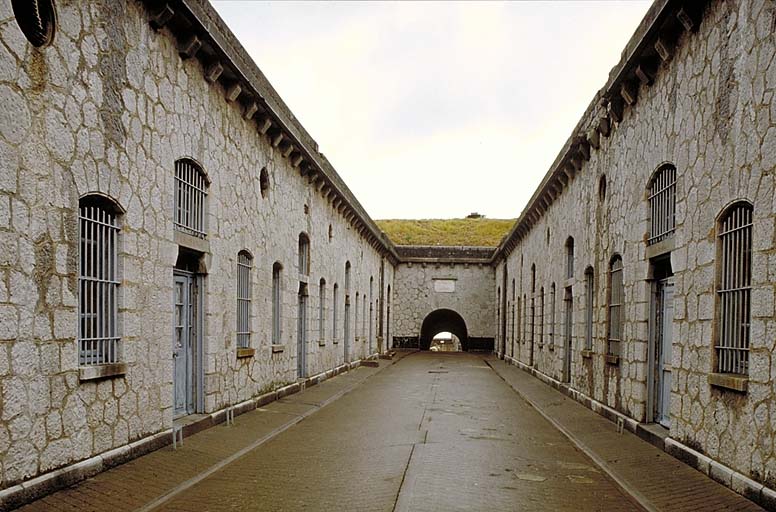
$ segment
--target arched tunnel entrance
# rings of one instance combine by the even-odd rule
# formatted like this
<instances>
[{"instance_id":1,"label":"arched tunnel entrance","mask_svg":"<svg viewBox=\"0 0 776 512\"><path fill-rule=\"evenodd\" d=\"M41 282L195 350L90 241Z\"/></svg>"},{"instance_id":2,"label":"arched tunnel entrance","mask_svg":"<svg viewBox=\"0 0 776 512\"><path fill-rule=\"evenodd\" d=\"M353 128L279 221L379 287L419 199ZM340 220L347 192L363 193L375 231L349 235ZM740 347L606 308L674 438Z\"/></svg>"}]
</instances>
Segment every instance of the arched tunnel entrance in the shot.
<instances>
[{"instance_id":1,"label":"arched tunnel entrance","mask_svg":"<svg viewBox=\"0 0 776 512\"><path fill-rule=\"evenodd\" d=\"M468 351L468 331L464 320L459 314L452 310L446 309L438 309L427 315L422 324L419 345L421 350L429 350L433 337L442 332L449 332L456 336L460 341L462 351Z\"/></svg>"}]
</instances>

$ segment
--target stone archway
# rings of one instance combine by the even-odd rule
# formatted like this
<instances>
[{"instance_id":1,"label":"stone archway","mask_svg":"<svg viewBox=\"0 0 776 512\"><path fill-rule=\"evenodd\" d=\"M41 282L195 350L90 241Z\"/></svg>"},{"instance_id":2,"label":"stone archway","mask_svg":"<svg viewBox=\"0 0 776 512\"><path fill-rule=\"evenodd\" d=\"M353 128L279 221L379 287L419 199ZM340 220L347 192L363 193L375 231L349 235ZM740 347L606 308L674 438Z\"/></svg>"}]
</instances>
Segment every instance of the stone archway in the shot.
<instances>
[{"instance_id":1,"label":"stone archway","mask_svg":"<svg viewBox=\"0 0 776 512\"><path fill-rule=\"evenodd\" d=\"M462 350L467 352L468 348L468 332L466 324L463 318L455 311L448 309L438 309L428 314L423 321L421 331L419 342L419 346L421 350L429 350L433 337L440 332L450 332L459 338Z\"/></svg>"}]
</instances>

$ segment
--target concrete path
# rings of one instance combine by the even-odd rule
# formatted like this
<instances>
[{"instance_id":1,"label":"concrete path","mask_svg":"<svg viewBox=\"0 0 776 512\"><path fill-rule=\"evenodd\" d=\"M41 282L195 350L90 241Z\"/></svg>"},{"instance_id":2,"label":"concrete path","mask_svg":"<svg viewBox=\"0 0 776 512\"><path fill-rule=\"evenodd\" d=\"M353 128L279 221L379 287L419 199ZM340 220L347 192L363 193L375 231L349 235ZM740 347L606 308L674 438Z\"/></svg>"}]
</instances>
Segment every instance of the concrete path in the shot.
<instances>
[{"instance_id":1,"label":"concrete path","mask_svg":"<svg viewBox=\"0 0 776 512\"><path fill-rule=\"evenodd\" d=\"M235 427L218 426L187 438L181 450L162 449L24 507L24 511L113 511L136 510L201 511L244 510L250 511L341 510L371 511L508 510L596 511L643 510L637 501L509 386L532 388L521 381L521 371L497 361L485 361L481 355L428 353L413 353L392 366L381 360L381 368L360 368L326 381L303 392L237 417ZM737 496L698 474L714 487L706 497ZM619 455L622 462L633 459L639 452L630 447ZM550 388L523 373L526 378L554 393ZM630 490L648 495L651 491L636 487ZM756 508L726 508L730 510L756 510ZM740 498L735 503L742 505L750 503ZM632 436L634 442L653 447ZM608 423L610 438L615 427ZM561 394L551 400L562 401ZM648 477L643 484L653 485Z\"/></svg>"},{"instance_id":2,"label":"concrete path","mask_svg":"<svg viewBox=\"0 0 776 512\"><path fill-rule=\"evenodd\" d=\"M561 430L581 449L596 461L597 465L639 501L645 509L659 511L763 511L757 505L627 431L619 435L613 423L516 367L494 357L486 357L487 364L523 398L532 405L557 428Z\"/></svg>"}]
</instances>

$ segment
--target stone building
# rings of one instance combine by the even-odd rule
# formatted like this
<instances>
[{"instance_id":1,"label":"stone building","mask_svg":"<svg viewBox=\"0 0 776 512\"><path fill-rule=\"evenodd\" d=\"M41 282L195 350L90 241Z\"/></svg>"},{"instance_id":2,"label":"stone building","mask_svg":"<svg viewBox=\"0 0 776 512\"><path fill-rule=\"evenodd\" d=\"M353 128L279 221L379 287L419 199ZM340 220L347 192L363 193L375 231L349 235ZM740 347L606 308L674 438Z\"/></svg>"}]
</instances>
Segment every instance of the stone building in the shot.
<instances>
[{"instance_id":1,"label":"stone building","mask_svg":"<svg viewBox=\"0 0 776 512\"><path fill-rule=\"evenodd\" d=\"M630 429L643 434L712 477L763 503L776 503L774 343L776 339L776 7L771 0L656 0L511 231L498 247L397 247L382 233L206 0L0 1L0 504L17 503L167 444L177 427L201 428L339 373L394 346L425 348L438 332L453 332L466 350L491 350Z\"/></svg>"}]
</instances>

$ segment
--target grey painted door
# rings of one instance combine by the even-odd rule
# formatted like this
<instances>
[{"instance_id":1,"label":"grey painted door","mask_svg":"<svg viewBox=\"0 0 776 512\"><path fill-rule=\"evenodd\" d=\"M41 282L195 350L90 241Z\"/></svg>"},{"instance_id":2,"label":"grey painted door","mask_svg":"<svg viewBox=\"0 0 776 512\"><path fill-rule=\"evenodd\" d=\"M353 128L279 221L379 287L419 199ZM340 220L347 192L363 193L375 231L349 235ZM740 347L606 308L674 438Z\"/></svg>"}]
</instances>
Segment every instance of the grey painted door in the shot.
<instances>
[{"instance_id":1,"label":"grey painted door","mask_svg":"<svg viewBox=\"0 0 776 512\"><path fill-rule=\"evenodd\" d=\"M567 288L565 291L564 302L564 343L563 376L563 382L570 382L571 374L572 342L572 329L573 299L571 289Z\"/></svg>"},{"instance_id":2,"label":"grey painted door","mask_svg":"<svg viewBox=\"0 0 776 512\"><path fill-rule=\"evenodd\" d=\"M344 361L349 363L350 359L350 329L351 331L350 322L350 309L349 296L346 300L344 311Z\"/></svg>"},{"instance_id":3,"label":"grey painted door","mask_svg":"<svg viewBox=\"0 0 776 512\"><path fill-rule=\"evenodd\" d=\"M297 331L298 345L297 350L298 378L307 377L306 353L307 319L307 293L305 285L300 285L300 289L298 297L298 320Z\"/></svg>"},{"instance_id":4,"label":"grey painted door","mask_svg":"<svg viewBox=\"0 0 776 512\"><path fill-rule=\"evenodd\" d=\"M673 279L666 279L659 282L660 312L659 310L660 334L658 348L659 352L657 360L657 421L662 425L668 428L670 424L670 399L672 364L672 339L673 317L673 302L674 284Z\"/></svg>"},{"instance_id":5,"label":"grey painted door","mask_svg":"<svg viewBox=\"0 0 776 512\"><path fill-rule=\"evenodd\" d=\"M174 371L173 375L174 383L174 417L186 415L195 412L194 374L194 351L196 347L195 312L193 296L195 283L193 275L176 274L174 276L174 322L173 351Z\"/></svg>"}]
</instances>

